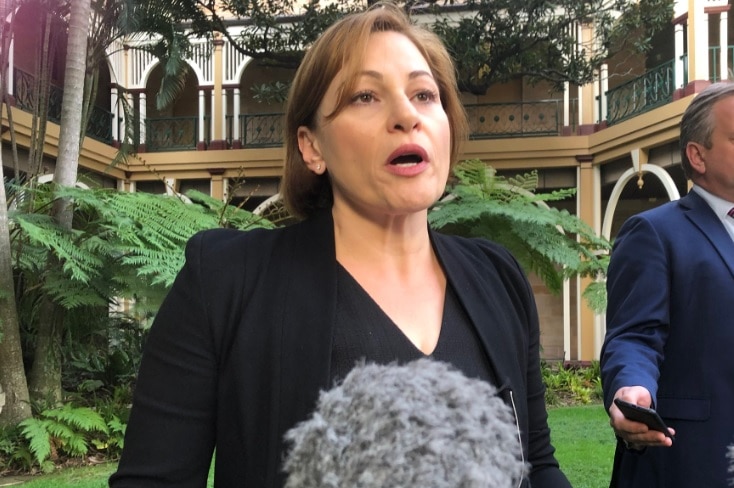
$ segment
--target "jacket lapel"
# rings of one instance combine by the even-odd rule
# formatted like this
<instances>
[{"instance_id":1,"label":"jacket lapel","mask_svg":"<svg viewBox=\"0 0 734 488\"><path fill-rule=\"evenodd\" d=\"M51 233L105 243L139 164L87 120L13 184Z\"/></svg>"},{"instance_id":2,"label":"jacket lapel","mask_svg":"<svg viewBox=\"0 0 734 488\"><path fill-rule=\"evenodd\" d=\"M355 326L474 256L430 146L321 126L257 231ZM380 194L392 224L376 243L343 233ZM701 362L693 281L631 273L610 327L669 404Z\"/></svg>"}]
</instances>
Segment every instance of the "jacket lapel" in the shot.
<instances>
[{"instance_id":1,"label":"jacket lapel","mask_svg":"<svg viewBox=\"0 0 734 488\"><path fill-rule=\"evenodd\" d=\"M705 200L692 190L689 194L679 200L679 204L683 210L684 214L689 221L700 230L716 251L734 277L734 242L719 219Z\"/></svg>"},{"instance_id":2,"label":"jacket lapel","mask_svg":"<svg viewBox=\"0 0 734 488\"><path fill-rule=\"evenodd\" d=\"M281 370L280 379L281 391L280 426L281 432L308 417L313 410L320 390L328 389L329 384L332 340L336 300L336 266L332 219L330 212L324 212L308 220L288 228L283 247L288 254L282 261L289 268L280 270L284 274L274 279L287 279L289 284L285 299L279 302L285 307L281 329Z\"/></svg>"},{"instance_id":3,"label":"jacket lapel","mask_svg":"<svg viewBox=\"0 0 734 488\"><path fill-rule=\"evenodd\" d=\"M516 349L512 347L518 336L510 329L516 321L508 316L509 311L495 306L499 303L507 303L507 300L496 295L506 291L496 289L496 283L502 282L495 268L488 265L489 260L482 260L481 266L476 261L476 255L467 253L448 237L436 232L430 232L434 247L449 282L454 289L478 334L497 379L499 388L510 382L511 377L518 371L514 366L517 362ZM489 286L493 282L495 286Z\"/></svg>"}]
</instances>

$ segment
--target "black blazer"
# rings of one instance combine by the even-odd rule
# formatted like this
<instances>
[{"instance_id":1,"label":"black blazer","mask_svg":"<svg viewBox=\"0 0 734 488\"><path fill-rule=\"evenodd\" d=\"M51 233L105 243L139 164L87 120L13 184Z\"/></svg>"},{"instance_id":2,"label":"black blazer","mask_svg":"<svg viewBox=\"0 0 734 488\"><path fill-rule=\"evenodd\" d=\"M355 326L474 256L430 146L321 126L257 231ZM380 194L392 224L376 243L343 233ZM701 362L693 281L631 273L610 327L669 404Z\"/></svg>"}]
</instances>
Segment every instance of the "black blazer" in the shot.
<instances>
[{"instance_id":1,"label":"black blazer","mask_svg":"<svg viewBox=\"0 0 734 488\"><path fill-rule=\"evenodd\" d=\"M225 487L280 487L283 483L284 433L312 413L320 390L329 388L331 350L336 300L336 262L331 212L324 212L311 219L285 228L244 232L219 229L199 233L190 240L186 252L186 262L155 319L146 344L125 441L125 447L117 473L111 477L110 486L118 488L155 486L204 487L212 451L216 447L215 485ZM514 404L525 458L532 464L532 487L570 487L557 465L550 442L539 361L539 329L533 294L522 271L507 251L485 240L452 237L431 232L432 243L450 282L478 331L507 401Z\"/></svg>"}]
</instances>

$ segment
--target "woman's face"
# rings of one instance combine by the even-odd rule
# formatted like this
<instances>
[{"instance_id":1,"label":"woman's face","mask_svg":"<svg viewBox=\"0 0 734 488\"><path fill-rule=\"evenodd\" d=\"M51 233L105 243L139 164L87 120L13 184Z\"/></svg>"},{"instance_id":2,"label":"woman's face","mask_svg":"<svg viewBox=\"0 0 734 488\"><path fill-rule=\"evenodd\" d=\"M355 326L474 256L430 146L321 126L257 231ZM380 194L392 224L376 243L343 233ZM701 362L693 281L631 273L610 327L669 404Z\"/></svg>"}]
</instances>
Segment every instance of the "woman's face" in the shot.
<instances>
[{"instance_id":1,"label":"woman's face","mask_svg":"<svg viewBox=\"0 0 734 488\"><path fill-rule=\"evenodd\" d=\"M303 126L298 131L299 148L309 169L318 174L328 170L333 191L335 207L346 206L363 215L403 215L424 211L440 197L444 190L450 166L450 133L448 117L442 107L438 88L427 62L413 43L403 35L393 31L371 34L353 93L347 93L348 105L335 117L327 122L324 115L332 113L338 102L338 93L344 81L345 73L340 71L330 85L319 107L315 131Z\"/></svg>"}]
</instances>

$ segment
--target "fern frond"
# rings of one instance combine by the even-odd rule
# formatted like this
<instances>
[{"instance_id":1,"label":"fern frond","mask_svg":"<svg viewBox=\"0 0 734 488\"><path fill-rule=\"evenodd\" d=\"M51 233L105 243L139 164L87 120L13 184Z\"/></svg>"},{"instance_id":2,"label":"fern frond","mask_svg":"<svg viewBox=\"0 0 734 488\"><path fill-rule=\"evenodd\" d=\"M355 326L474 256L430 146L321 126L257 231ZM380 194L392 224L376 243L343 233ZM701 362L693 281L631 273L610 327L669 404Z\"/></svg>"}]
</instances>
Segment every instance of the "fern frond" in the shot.
<instances>
[{"instance_id":1,"label":"fern frond","mask_svg":"<svg viewBox=\"0 0 734 488\"><path fill-rule=\"evenodd\" d=\"M85 432L97 431L107 433L107 424L99 413L87 407L75 407L70 404L66 404L60 408L47 410L42 413L43 417L53 418L67 425L73 426Z\"/></svg>"},{"instance_id":2,"label":"fern frond","mask_svg":"<svg viewBox=\"0 0 734 488\"><path fill-rule=\"evenodd\" d=\"M78 235L77 231L68 232L58 227L51 217L36 214L23 214L15 216L15 221L23 230L30 241L51 251L56 255L63 266L64 270L71 274L71 278L84 282L88 282L90 278L103 263L94 253L90 253L78 246L75 239Z\"/></svg>"},{"instance_id":3,"label":"fern frond","mask_svg":"<svg viewBox=\"0 0 734 488\"><path fill-rule=\"evenodd\" d=\"M23 437L29 442L30 449L37 463L41 464L51 455L51 437L47 429L43 420L33 418L29 418L19 423Z\"/></svg>"},{"instance_id":4,"label":"fern frond","mask_svg":"<svg viewBox=\"0 0 734 488\"><path fill-rule=\"evenodd\" d=\"M604 281L594 281L585 288L582 295L588 305L595 313L600 314L605 312L607 303L606 284Z\"/></svg>"},{"instance_id":5,"label":"fern frond","mask_svg":"<svg viewBox=\"0 0 734 488\"><path fill-rule=\"evenodd\" d=\"M549 207L546 202L559 201L575 194L575 189L560 190L543 194L534 194L538 180L537 171L508 178L499 177L495 171L479 159L461 162L453 171L458 183L447 188L448 196L438 202L429 213L429 222L432 227L446 232L491 239L504 245L515 256L526 271L536 273L551 291L560 292L564 278L575 276L603 276L606 272L606 256L611 249L609 241L596 234L588 224L565 210Z\"/></svg>"}]
</instances>

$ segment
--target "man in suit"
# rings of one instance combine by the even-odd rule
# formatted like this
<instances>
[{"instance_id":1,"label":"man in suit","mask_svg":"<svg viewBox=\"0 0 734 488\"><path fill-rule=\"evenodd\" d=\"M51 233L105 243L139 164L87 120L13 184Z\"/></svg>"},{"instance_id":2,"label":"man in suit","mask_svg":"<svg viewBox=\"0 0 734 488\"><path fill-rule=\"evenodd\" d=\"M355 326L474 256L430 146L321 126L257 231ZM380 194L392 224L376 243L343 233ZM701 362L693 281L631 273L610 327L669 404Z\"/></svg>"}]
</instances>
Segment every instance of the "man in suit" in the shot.
<instances>
[{"instance_id":1,"label":"man in suit","mask_svg":"<svg viewBox=\"0 0 734 488\"><path fill-rule=\"evenodd\" d=\"M693 183L692 191L683 198L631 217L622 227L615 241L608 273L607 333L601 355L602 380L605 405L618 440L611 486L683 488L697 487L720 488L728 486L727 446L734 441L734 423L730 420L734 401L734 184L734 83L718 83L709 86L695 97L682 117L680 143L683 170ZM626 418L612 401L616 398L656 409L675 436L674 440Z\"/></svg>"}]
</instances>

